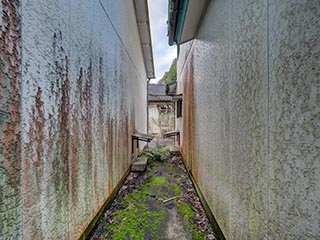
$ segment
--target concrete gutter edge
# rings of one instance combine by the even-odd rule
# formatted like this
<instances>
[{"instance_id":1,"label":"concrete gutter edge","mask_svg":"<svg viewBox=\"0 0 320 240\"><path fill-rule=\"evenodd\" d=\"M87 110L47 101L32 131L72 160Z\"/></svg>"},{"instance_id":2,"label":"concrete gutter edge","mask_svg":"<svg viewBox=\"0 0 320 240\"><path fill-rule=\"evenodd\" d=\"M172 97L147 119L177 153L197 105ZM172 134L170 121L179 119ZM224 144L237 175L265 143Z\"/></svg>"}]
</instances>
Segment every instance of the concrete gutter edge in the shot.
<instances>
[{"instance_id":1,"label":"concrete gutter edge","mask_svg":"<svg viewBox=\"0 0 320 240\"><path fill-rule=\"evenodd\" d=\"M195 189L198 195L203 208L210 222L214 233L217 240L226 240L226 239L213 214L206 199L202 193L192 174L191 170L188 169L185 163L185 161L182 155L181 156L183 161L182 161L185 167Z\"/></svg>"}]
</instances>

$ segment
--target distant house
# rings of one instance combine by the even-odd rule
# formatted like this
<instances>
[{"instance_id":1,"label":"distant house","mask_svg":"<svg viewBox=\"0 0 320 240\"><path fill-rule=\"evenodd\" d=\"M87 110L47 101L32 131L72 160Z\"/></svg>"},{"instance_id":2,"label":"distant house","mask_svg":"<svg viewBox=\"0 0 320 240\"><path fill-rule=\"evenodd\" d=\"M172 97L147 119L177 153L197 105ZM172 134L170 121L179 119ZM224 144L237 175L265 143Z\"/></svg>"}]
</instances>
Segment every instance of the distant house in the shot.
<instances>
[{"instance_id":1,"label":"distant house","mask_svg":"<svg viewBox=\"0 0 320 240\"><path fill-rule=\"evenodd\" d=\"M167 88L168 88L166 84L149 84L148 87L148 133L154 135L161 134L161 133L174 130L175 126L175 117L174 115L175 111L175 107L172 96L167 95Z\"/></svg>"}]
</instances>

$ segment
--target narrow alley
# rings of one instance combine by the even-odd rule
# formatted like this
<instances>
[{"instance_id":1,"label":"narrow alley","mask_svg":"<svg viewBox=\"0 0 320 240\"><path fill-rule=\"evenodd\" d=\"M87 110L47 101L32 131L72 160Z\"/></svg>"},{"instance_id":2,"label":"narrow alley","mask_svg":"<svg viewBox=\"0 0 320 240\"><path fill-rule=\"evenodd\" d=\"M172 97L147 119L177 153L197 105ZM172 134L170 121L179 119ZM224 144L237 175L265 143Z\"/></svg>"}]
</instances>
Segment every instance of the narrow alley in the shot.
<instances>
[{"instance_id":1,"label":"narrow alley","mask_svg":"<svg viewBox=\"0 0 320 240\"><path fill-rule=\"evenodd\" d=\"M216 239L212 230L210 222L207 218L187 171L178 152L170 154L169 148L162 145L157 146L159 147L147 148L142 155L148 154L149 162L146 172L139 173L135 172L130 173L110 206L98 221L98 225L91 234L91 240L102 239L157 239L178 240L206 239L211 240ZM156 154L160 156L158 159L155 158Z\"/></svg>"},{"instance_id":2,"label":"narrow alley","mask_svg":"<svg viewBox=\"0 0 320 240\"><path fill-rule=\"evenodd\" d=\"M290 240L320 240L320 0L1 0L0 5L0 240L36 240L111 239L118 240L167 239ZM154 140L163 138L163 146L174 140L177 148L169 157L167 148L156 145Z\"/></svg>"}]
</instances>

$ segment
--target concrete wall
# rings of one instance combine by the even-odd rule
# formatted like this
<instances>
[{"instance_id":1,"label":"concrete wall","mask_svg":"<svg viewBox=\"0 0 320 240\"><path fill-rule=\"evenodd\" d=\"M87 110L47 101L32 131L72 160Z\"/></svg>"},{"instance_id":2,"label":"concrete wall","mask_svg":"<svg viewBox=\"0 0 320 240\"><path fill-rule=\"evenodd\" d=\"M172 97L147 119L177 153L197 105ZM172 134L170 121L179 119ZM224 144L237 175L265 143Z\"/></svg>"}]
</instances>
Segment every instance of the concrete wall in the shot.
<instances>
[{"instance_id":1,"label":"concrete wall","mask_svg":"<svg viewBox=\"0 0 320 240\"><path fill-rule=\"evenodd\" d=\"M130 165L131 143L131 134L135 129L145 133L147 129L146 109L146 75L132 1L89 0L42 0L9 1L5 0L0 3L1 14L0 63L0 203L0 239L76 239L81 233L105 201Z\"/></svg>"},{"instance_id":2,"label":"concrete wall","mask_svg":"<svg viewBox=\"0 0 320 240\"><path fill-rule=\"evenodd\" d=\"M183 133L183 142L182 151L187 165L191 169L221 228L227 239L320 239L320 190L319 186L320 178L320 70L319 66L320 48L320 2L316 0L261 0L257 1L215 0L210 3L195 40L181 46L178 64L179 93L184 93L184 106L183 119L177 121L178 127Z\"/></svg>"},{"instance_id":3,"label":"concrete wall","mask_svg":"<svg viewBox=\"0 0 320 240\"><path fill-rule=\"evenodd\" d=\"M148 112L149 110L148 117L149 118L148 125L148 134L156 135L163 134L163 133L175 130L175 118L174 103L165 103L159 102L157 103L153 102L148 104ZM160 112L158 107L162 105L165 106L169 106L170 104L171 110L169 110L164 112Z\"/></svg>"},{"instance_id":4,"label":"concrete wall","mask_svg":"<svg viewBox=\"0 0 320 240\"><path fill-rule=\"evenodd\" d=\"M161 132L160 126L159 123L159 112L156 104L150 104L149 102L148 107L148 134L160 134Z\"/></svg>"}]
</instances>

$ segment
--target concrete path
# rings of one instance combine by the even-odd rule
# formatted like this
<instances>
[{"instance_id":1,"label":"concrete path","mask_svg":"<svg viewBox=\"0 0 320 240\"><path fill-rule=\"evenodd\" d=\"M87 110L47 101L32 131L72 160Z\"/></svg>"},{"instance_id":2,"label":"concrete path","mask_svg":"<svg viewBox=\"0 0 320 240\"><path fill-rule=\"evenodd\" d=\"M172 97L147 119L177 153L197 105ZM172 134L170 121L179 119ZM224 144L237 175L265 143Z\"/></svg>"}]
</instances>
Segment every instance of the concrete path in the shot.
<instances>
[{"instance_id":1,"label":"concrete path","mask_svg":"<svg viewBox=\"0 0 320 240\"><path fill-rule=\"evenodd\" d=\"M210 225L207 219L194 189L179 155L169 156L164 148L159 151L163 158L168 158L162 161L150 161L145 173L130 173L113 202L100 221L92 235L91 239L163 239L167 240L215 239Z\"/></svg>"}]
</instances>

